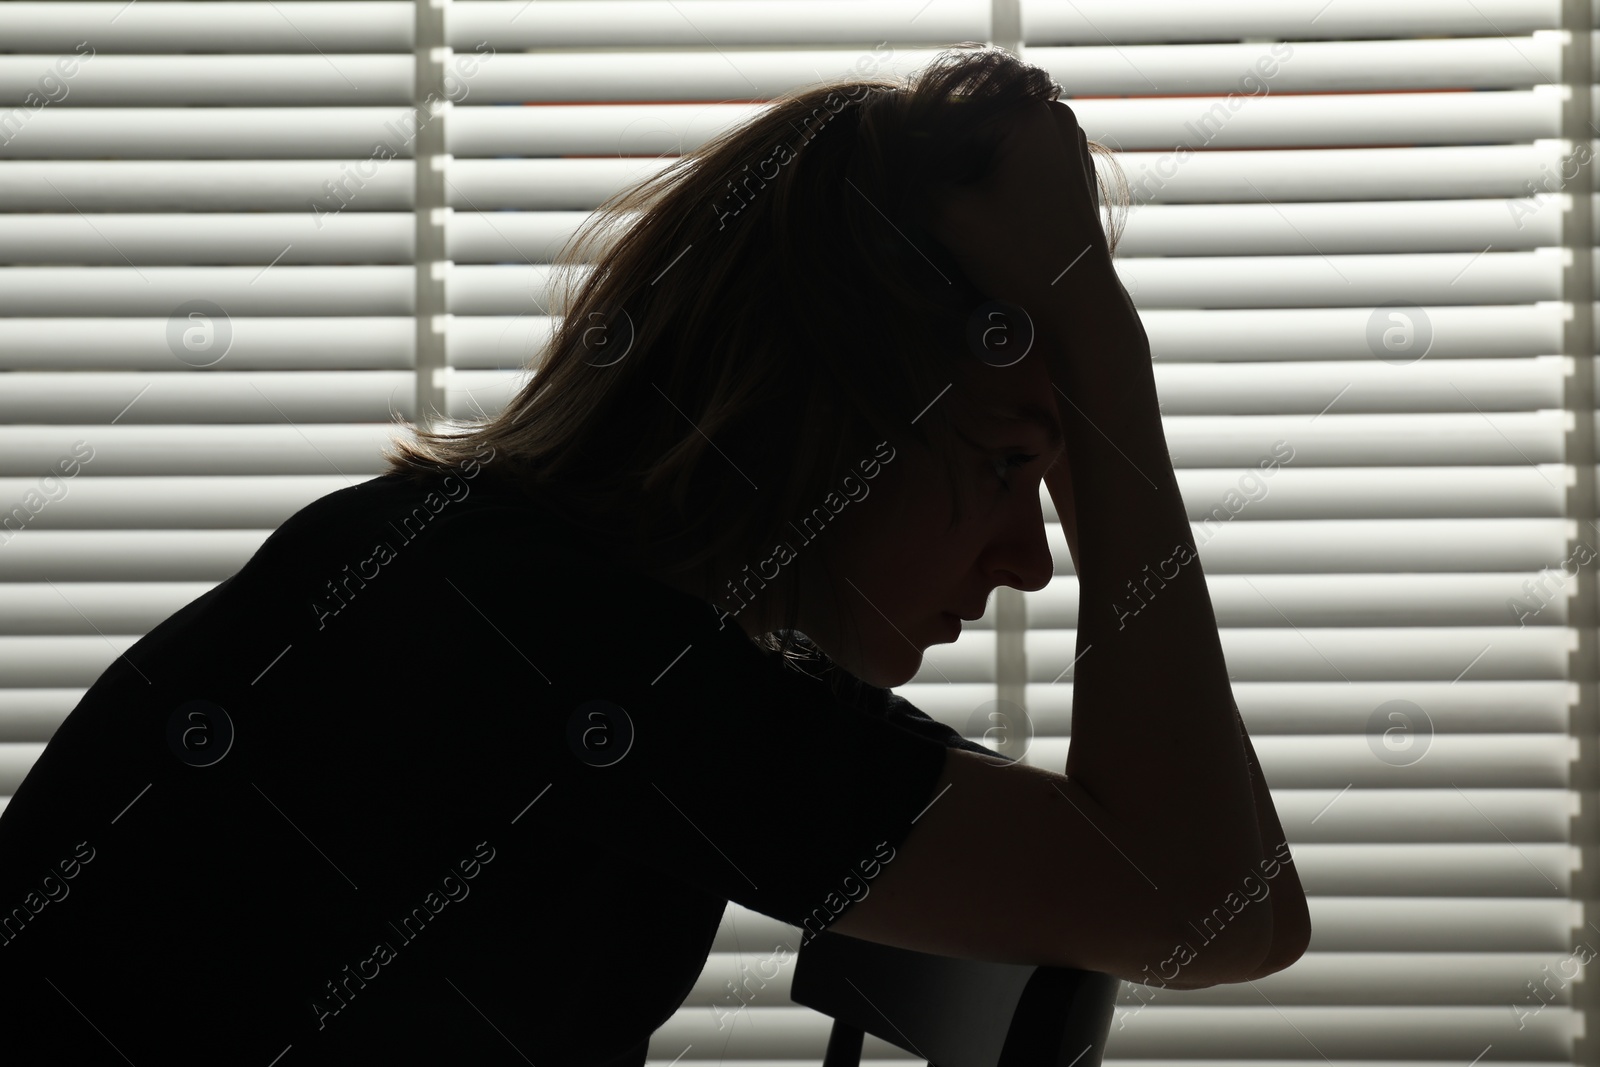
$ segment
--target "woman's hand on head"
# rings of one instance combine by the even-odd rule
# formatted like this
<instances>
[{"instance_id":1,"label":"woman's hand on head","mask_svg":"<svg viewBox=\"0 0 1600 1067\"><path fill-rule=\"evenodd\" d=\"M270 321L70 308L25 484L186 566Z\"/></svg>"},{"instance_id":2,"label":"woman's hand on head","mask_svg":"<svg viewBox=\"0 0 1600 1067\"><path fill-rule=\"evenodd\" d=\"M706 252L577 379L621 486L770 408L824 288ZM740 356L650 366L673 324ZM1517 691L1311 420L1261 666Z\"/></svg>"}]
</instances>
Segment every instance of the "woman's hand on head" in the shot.
<instances>
[{"instance_id":1,"label":"woman's hand on head","mask_svg":"<svg viewBox=\"0 0 1600 1067\"><path fill-rule=\"evenodd\" d=\"M1039 102L1026 106L1012 119L1000 144L993 170L971 185L936 188L930 200L929 228L962 267L972 281L986 295L1028 307L1048 295L1071 291L1055 284L1069 268L1080 276L1098 271L1113 272L1107 237L1101 222L1095 170L1087 139L1068 105L1058 102Z\"/></svg>"}]
</instances>

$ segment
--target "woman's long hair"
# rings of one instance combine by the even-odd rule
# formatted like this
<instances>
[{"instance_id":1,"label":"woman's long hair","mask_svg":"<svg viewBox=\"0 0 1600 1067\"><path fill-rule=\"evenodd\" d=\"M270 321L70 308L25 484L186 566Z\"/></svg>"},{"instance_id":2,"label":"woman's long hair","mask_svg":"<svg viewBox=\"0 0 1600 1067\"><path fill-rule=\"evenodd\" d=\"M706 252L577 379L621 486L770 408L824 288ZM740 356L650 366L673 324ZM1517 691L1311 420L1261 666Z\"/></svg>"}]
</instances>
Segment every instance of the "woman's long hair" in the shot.
<instances>
[{"instance_id":1,"label":"woman's long hair","mask_svg":"<svg viewBox=\"0 0 1600 1067\"><path fill-rule=\"evenodd\" d=\"M825 552L809 546L799 529L827 547L826 523L870 491L870 479L900 448L921 446L943 457L955 513L960 513L945 405L933 403L953 380L957 360L974 358L965 343L968 315L986 300L924 228L929 194L940 184L976 181L992 169L1005 115L1060 92L1048 73L997 47L965 45L945 52L910 78L836 79L781 95L760 113L602 203L556 257L558 270L593 265L570 298L532 379L501 411L460 431L434 432L412 426L384 452L389 472L424 479L456 471L488 445L494 458L481 475L538 499L616 558L686 579L723 610L738 614L734 591L777 581L787 606L785 627L756 641L788 659L815 658L794 633L802 593L827 592L843 607ZM1117 196L1097 177L1101 204L1127 206L1127 183L1104 145L1089 147L1112 164ZM1121 226L1111 226L1107 243L1114 250Z\"/></svg>"}]
</instances>

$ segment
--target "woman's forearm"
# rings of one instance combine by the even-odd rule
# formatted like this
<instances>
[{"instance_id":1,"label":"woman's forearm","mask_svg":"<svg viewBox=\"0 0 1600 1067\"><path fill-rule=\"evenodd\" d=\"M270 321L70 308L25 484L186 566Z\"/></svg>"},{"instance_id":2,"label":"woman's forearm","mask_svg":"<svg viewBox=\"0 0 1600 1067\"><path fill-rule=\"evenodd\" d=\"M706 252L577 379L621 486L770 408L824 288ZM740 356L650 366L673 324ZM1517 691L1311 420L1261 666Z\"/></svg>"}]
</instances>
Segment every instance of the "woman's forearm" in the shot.
<instances>
[{"instance_id":1,"label":"woman's forearm","mask_svg":"<svg viewBox=\"0 0 1600 1067\"><path fill-rule=\"evenodd\" d=\"M1070 479L1046 477L1060 513L1070 507L1077 525L1080 601L1071 744L1065 772L1125 824L1149 831L1145 841L1157 844L1157 864L1174 886L1179 914L1192 911L1195 922L1242 889L1243 878L1260 870L1263 850L1254 790L1213 609L1165 442L1146 335L1113 276L1037 298L1025 307L1040 335L1062 417ZM1245 925L1260 933L1269 918L1258 909Z\"/></svg>"},{"instance_id":2,"label":"woman's forearm","mask_svg":"<svg viewBox=\"0 0 1600 1067\"><path fill-rule=\"evenodd\" d=\"M1304 954L1312 933L1307 901L1279 817L1243 720L1239 716L1238 723L1249 766L1258 828L1263 852L1261 877L1268 886L1267 894L1257 904L1265 907L1273 919L1271 945L1255 977L1262 977L1290 966ZM1081 574L1074 502L1071 481L1071 466L1064 454L1046 477L1075 571Z\"/></svg>"},{"instance_id":3,"label":"woman's forearm","mask_svg":"<svg viewBox=\"0 0 1600 1067\"><path fill-rule=\"evenodd\" d=\"M1237 721L1249 766L1259 834L1263 851L1261 879L1267 886L1266 895L1257 900L1254 885L1245 890L1256 908L1265 908L1272 917L1271 945L1253 978L1264 977L1290 966L1303 955L1312 933L1308 906L1286 838L1242 717ZM1069 462L1063 457L1045 476L1076 572L1081 572ZM1175 988L1186 988L1178 981L1166 983ZM1192 987L1203 988L1203 982Z\"/></svg>"}]
</instances>

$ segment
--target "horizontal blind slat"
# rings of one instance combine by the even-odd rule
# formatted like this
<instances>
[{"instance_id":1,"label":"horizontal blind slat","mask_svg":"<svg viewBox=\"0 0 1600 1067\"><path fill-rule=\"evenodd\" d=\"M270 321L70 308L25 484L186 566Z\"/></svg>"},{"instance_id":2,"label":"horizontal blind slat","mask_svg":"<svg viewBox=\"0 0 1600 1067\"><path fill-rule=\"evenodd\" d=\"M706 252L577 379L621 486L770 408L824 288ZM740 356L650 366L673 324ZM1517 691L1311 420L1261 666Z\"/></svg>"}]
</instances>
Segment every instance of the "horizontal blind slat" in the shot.
<instances>
[{"instance_id":1,"label":"horizontal blind slat","mask_svg":"<svg viewBox=\"0 0 1600 1067\"><path fill-rule=\"evenodd\" d=\"M222 370L206 375L169 373L17 372L9 377L5 393L0 395L0 423L81 424L94 412L113 412L126 405L118 423L130 424L307 423L377 422L396 417L414 418L413 372L328 370L255 372Z\"/></svg>"},{"instance_id":2,"label":"horizontal blind slat","mask_svg":"<svg viewBox=\"0 0 1600 1067\"><path fill-rule=\"evenodd\" d=\"M87 197L97 185L115 179L125 182L170 172L202 174L201 160L286 160L326 159L365 169L373 165L397 187L403 185L408 201L412 187L408 165L418 128L418 115L408 104L383 107L329 107L44 108L30 112L16 112L0 141L0 176L7 199L26 194L46 210L62 210L61 198L45 198L35 176L30 185L15 176L48 173L55 182L76 179L74 200ZM208 172L215 177L236 176L248 189L261 183L250 176L248 168L215 166ZM316 167L320 180L342 177L337 165ZM175 195L166 210L183 210L195 202ZM207 210L203 198L193 210ZM122 190L103 190L107 198ZM251 202L239 199L241 211Z\"/></svg>"},{"instance_id":3,"label":"horizontal blind slat","mask_svg":"<svg viewBox=\"0 0 1600 1067\"><path fill-rule=\"evenodd\" d=\"M1180 40L1202 42L1210 40L1260 37L1298 39L1389 37L1410 38L1526 33L1560 26L1559 0L1410 0L1401 6L1381 0L1344 0L1330 5L1324 0L1277 0L1267 5L1248 0L1225 0L1200 6L1181 0L1076 0L1065 4L1050 0L1021 0L1026 42L1096 45L1109 40L1121 43Z\"/></svg>"},{"instance_id":4,"label":"horizontal blind slat","mask_svg":"<svg viewBox=\"0 0 1600 1067\"><path fill-rule=\"evenodd\" d=\"M1351 1008L1271 1007L1171 1007L1151 1004L1115 1035L1117 1056L1104 1059L1106 1066L1179 1067L1199 1047L1209 1059L1303 1067L1309 1050L1320 1064L1369 1063L1385 1052L1397 1064L1437 1057L1468 1063L1490 1046L1506 1060L1524 1064L1565 1062L1576 1028L1569 1013L1547 1011L1529 1019L1521 1031L1507 1007L1410 1007L1381 1012ZM719 1064L756 1064L791 1058L821 1062L833 1022L824 1014L756 1003L740 1011L741 1023L718 1026L719 1016L711 1011L678 1011L651 1039L662 1048L716 1047ZM889 1043L868 1034L863 1044L863 1062L889 1062L906 1054Z\"/></svg>"},{"instance_id":5,"label":"horizontal blind slat","mask_svg":"<svg viewBox=\"0 0 1600 1067\"><path fill-rule=\"evenodd\" d=\"M1315 416L1335 404L1342 413L1519 410L1561 407L1563 380L1573 364L1567 357L1554 355L1515 360L1454 360L1423 357L1432 353L1414 349L1403 358L1414 362L1387 363L1379 359L1344 362L1300 362L1266 366L1240 363L1155 365L1153 371L1163 413L1174 415L1224 415L1304 412Z\"/></svg>"},{"instance_id":6,"label":"horizontal blind slat","mask_svg":"<svg viewBox=\"0 0 1600 1067\"><path fill-rule=\"evenodd\" d=\"M276 264L289 265L365 262L410 264L414 256L414 218L411 214L346 210L314 213L303 206L295 212L211 213L70 214L0 215L0 262L15 264L126 265Z\"/></svg>"},{"instance_id":7,"label":"horizontal blind slat","mask_svg":"<svg viewBox=\"0 0 1600 1067\"><path fill-rule=\"evenodd\" d=\"M1163 364L1281 361L1368 360L1374 353L1371 329L1382 308L1356 307L1348 308L1182 309L1139 309L1155 360ZM1433 359L1536 356L1561 351L1565 307L1552 301L1534 304L1420 305L1410 312L1419 323L1425 319L1432 340L1427 355Z\"/></svg>"},{"instance_id":8,"label":"horizontal blind slat","mask_svg":"<svg viewBox=\"0 0 1600 1067\"><path fill-rule=\"evenodd\" d=\"M452 47L459 49L483 39L502 49L609 49L672 46L694 48L757 45L777 46L785 52L808 45L841 44L887 40L904 43L987 40L990 32L990 5L984 0L764 0L755 12L744 0L674 0L669 4L644 0L609 0L600 12L585 0L543 0L536 4L490 0L455 0L446 9L446 35Z\"/></svg>"},{"instance_id":9,"label":"horizontal blind slat","mask_svg":"<svg viewBox=\"0 0 1600 1067\"><path fill-rule=\"evenodd\" d=\"M1369 735L1376 717L1385 726L1394 701L1407 701L1425 710L1426 720L1410 711L1421 724L1417 730L1456 733L1567 733L1570 707L1578 701L1578 687L1565 679L1476 680L1470 672L1466 676L1444 680L1353 680L1333 685L1290 680L1276 681L1236 679L1230 684L1240 713L1252 735ZM981 737L994 724L980 708L995 698L992 690L980 685L935 681L913 681L898 690L921 709L966 736ZM1028 716L1035 736L1070 736L1073 685L1064 669L1060 676L1027 685Z\"/></svg>"},{"instance_id":10,"label":"horizontal blind slat","mask_svg":"<svg viewBox=\"0 0 1600 1067\"><path fill-rule=\"evenodd\" d=\"M1190 467L1251 467L1273 454L1276 441L1287 441L1294 446L1294 467L1529 465L1557 464L1564 460L1563 435L1573 420L1563 411L1385 414L1341 414L1335 409L1324 414L1231 415L1224 419L1205 416L1172 415L1163 421L1174 464Z\"/></svg>"},{"instance_id":11,"label":"horizontal blind slat","mask_svg":"<svg viewBox=\"0 0 1600 1067\"><path fill-rule=\"evenodd\" d=\"M1116 253L1126 257L1208 255L1223 247L1235 255L1273 255L1304 254L1311 248L1325 254L1469 251L1476 254L1491 245L1500 251L1523 250L1560 244L1560 207L1543 208L1553 200L1547 193L1541 197L1454 199L1431 201L1379 201L1236 204L1142 204L1129 211Z\"/></svg>"},{"instance_id":12,"label":"horizontal blind slat","mask_svg":"<svg viewBox=\"0 0 1600 1067\"><path fill-rule=\"evenodd\" d=\"M1456 952L1470 953L1539 951L1554 954L1558 960L1570 951L1577 910L1574 902L1549 899L1358 897L1317 897L1310 902L1313 931L1312 951L1329 953ZM796 928L730 901L714 940L712 951L733 952L741 945L770 947L781 939L799 936Z\"/></svg>"},{"instance_id":13,"label":"horizontal blind slat","mask_svg":"<svg viewBox=\"0 0 1600 1067\"><path fill-rule=\"evenodd\" d=\"M1260 100L1270 93L1323 93L1435 89L1442 90L1524 88L1560 80L1560 33L1552 31L1512 37L1493 32L1485 36L1421 40L1287 41L1252 43L1106 45L1101 43L1059 47L1031 44L1025 50L1027 61L1051 71L1076 95L1190 95L1219 93Z\"/></svg>"},{"instance_id":14,"label":"horizontal blind slat","mask_svg":"<svg viewBox=\"0 0 1600 1067\"><path fill-rule=\"evenodd\" d=\"M228 370L285 370L327 368L387 370L409 369L414 363L414 321L402 316L262 316L228 315L229 342L224 359ZM128 318L115 316L62 319L0 316L0 370L67 370L178 371L190 369L202 359L180 360L169 333L173 317L165 313L159 317Z\"/></svg>"},{"instance_id":15,"label":"horizontal blind slat","mask_svg":"<svg viewBox=\"0 0 1600 1067\"><path fill-rule=\"evenodd\" d=\"M269 264L258 266L174 267L170 266L122 267L0 267L0 315L170 315L174 309L193 300L206 300L223 307L229 314L258 315L404 315L412 312L414 299L414 271L411 265L362 265L316 266Z\"/></svg>"},{"instance_id":16,"label":"horizontal blind slat","mask_svg":"<svg viewBox=\"0 0 1600 1067\"><path fill-rule=\"evenodd\" d=\"M1538 570L1485 574L1465 573L1283 574L1207 574L1207 584L1218 626L1234 628L1310 627L1320 629L1347 627L1361 629L1516 625L1567 626L1567 600L1575 592L1576 561L1568 563L1563 575L1559 560L1542 579ZM1030 594L1028 604L1030 628L1074 627L1082 607L1074 583L1059 583L1075 589L1071 592ZM1509 611L1507 600L1527 601L1528 613ZM1531 594L1524 584L1532 582L1539 591Z\"/></svg>"},{"instance_id":17,"label":"horizontal blind slat","mask_svg":"<svg viewBox=\"0 0 1600 1067\"><path fill-rule=\"evenodd\" d=\"M381 424L234 425L158 426L123 425L119 423L68 426L0 425L0 475L37 479L74 455L74 441L93 454L83 465L96 476L147 475L226 475L230 476L339 473L353 484L383 470L379 451L389 443L393 427ZM118 413L108 410L103 416L108 421Z\"/></svg>"},{"instance_id":18,"label":"horizontal blind slat","mask_svg":"<svg viewBox=\"0 0 1600 1067\"><path fill-rule=\"evenodd\" d=\"M359 55L347 54L242 56L238 55L93 55L83 59L69 50L64 56L0 54L0 128L8 123L3 110L25 106L38 108L41 97L56 107L100 106L363 105L409 106L415 77L411 55ZM52 72L61 76L40 93L40 78Z\"/></svg>"},{"instance_id":19,"label":"horizontal blind slat","mask_svg":"<svg viewBox=\"0 0 1600 1067\"><path fill-rule=\"evenodd\" d=\"M1567 787L1571 761L1577 756L1577 746L1567 738L1544 735L1436 735L1432 737L1424 757L1409 765L1393 765L1376 758L1365 737L1300 738L1271 736L1251 737L1265 775L1275 788L1289 790L1325 790L1324 804L1341 789L1506 789L1550 789ZM1066 767L1069 738L1035 737L1028 751L1028 763L1056 770ZM1300 676L1308 683L1323 680L1308 672Z\"/></svg>"},{"instance_id":20,"label":"horizontal blind slat","mask_svg":"<svg viewBox=\"0 0 1600 1067\"><path fill-rule=\"evenodd\" d=\"M24 525L31 530L87 529L273 529L311 501L349 486L352 480L331 472L319 475L253 476L245 479L225 477L100 477L87 473L67 479L59 474L41 486L41 478L0 477L0 509L0 538L0 544L8 537L9 509L31 493L42 499L29 502L33 513ZM25 598L29 586L12 586L11 595ZM71 509L50 506L71 496ZM120 585L97 587L107 596ZM0 603L0 619L7 617L7 606Z\"/></svg>"},{"instance_id":21,"label":"horizontal blind slat","mask_svg":"<svg viewBox=\"0 0 1600 1067\"><path fill-rule=\"evenodd\" d=\"M1575 642L1568 628L1553 626L1372 627L1223 627L1221 641L1232 677L1242 680L1341 682L1359 680L1452 680L1468 669L1478 679L1556 679L1565 677L1567 655ZM1029 681L1049 682L1077 658L1074 630L1045 630L1028 634ZM1138 626L1138 616L1129 612L1125 625Z\"/></svg>"},{"instance_id":22,"label":"horizontal blind slat","mask_svg":"<svg viewBox=\"0 0 1600 1067\"><path fill-rule=\"evenodd\" d=\"M1564 972L1571 975L1578 963L1528 952L1390 953L1313 951L1308 953L1291 968L1248 983L1227 983L1197 990L1124 983L1118 992L1111 1033L1116 1033L1141 1007L1214 1005L1259 1006L1266 1000L1279 1005L1400 1006L1423 1005L1485 1005L1506 1008L1509 990L1522 992L1526 1010L1538 1004L1522 984L1532 976L1546 977L1543 968L1550 967L1551 988L1541 994L1564 1006L1572 1001L1572 982L1562 983L1556 965L1564 963ZM684 1004L689 1010L733 1012L741 1001L727 990L750 977L750 954L771 949L756 943L737 952L713 952ZM789 1003L794 969L791 965L746 991L762 998L752 1003ZM1153 981L1160 979L1161 960L1151 964Z\"/></svg>"},{"instance_id":23,"label":"horizontal blind slat","mask_svg":"<svg viewBox=\"0 0 1600 1067\"><path fill-rule=\"evenodd\" d=\"M216 585L206 582L10 582L5 602L0 604L0 635L15 636L44 634L77 635L100 633L146 633L163 620ZM0 700L0 729L4 729L10 709Z\"/></svg>"},{"instance_id":24,"label":"horizontal blind slat","mask_svg":"<svg viewBox=\"0 0 1600 1067\"><path fill-rule=\"evenodd\" d=\"M408 0L279 0L217 4L145 0L137 4L114 0L76 3L20 2L0 4L0 39L13 51L66 52L82 39L92 39L97 52L126 53L175 52L259 52L292 53L323 51L411 52L413 46L414 4Z\"/></svg>"}]
</instances>

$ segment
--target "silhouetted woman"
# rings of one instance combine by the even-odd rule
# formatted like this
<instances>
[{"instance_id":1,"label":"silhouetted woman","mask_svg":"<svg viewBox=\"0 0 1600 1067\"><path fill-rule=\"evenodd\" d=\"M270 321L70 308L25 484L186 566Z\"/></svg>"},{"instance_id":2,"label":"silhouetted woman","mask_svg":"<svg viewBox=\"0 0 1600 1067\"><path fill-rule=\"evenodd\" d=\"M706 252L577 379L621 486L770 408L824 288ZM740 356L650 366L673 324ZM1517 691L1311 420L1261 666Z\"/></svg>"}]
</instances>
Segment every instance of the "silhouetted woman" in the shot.
<instances>
[{"instance_id":1,"label":"silhouetted woman","mask_svg":"<svg viewBox=\"0 0 1600 1067\"><path fill-rule=\"evenodd\" d=\"M713 985L708 1011L657 1032L693 994L730 900L768 919L743 925L745 953L770 947L763 982L822 930L950 956L1095 969L1147 984L1188 987L1241 980L1287 967L1306 947L1305 899L1231 695L1209 600L1162 435L1145 335L1111 265L1090 146L1046 73L986 47L951 51L910 80L842 80L790 94L606 205L563 264L592 267L567 299L536 376L502 411L461 433L416 433L389 454L389 473L318 499L288 518L238 572L164 621L107 669L66 719L0 818L0 946L9 1063L305 1064L427 1062L642 1065L653 1034L663 1061L692 1044L739 1056L738 1011L785 1004L777 986ZM1002 758L888 691L920 674L927 646L952 641L998 586L1041 591L1054 576L1040 486L1050 492L1080 579L1080 615L1068 773ZM943 702L964 725L988 693Z\"/></svg>"}]
</instances>

